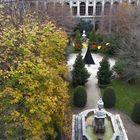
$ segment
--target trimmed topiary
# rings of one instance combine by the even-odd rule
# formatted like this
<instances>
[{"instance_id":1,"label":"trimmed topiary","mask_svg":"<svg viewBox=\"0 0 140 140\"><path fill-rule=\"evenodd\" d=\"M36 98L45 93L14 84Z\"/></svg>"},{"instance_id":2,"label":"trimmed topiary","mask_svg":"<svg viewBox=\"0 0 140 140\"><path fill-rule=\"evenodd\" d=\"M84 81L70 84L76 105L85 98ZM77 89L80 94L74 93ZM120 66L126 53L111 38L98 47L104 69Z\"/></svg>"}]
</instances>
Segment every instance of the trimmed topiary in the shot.
<instances>
[{"instance_id":1,"label":"trimmed topiary","mask_svg":"<svg viewBox=\"0 0 140 140\"><path fill-rule=\"evenodd\" d=\"M79 87L75 88L74 93L74 105L77 107L84 107L86 105L87 101L87 94L85 88L82 86L77 86Z\"/></svg>"},{"instance_id":2,"label":"trimmed topiary","mask_svg":"<svg viewBox=\"0 0 140 140\"><path fill-rule=\"evenodd\" d=\"M84 59L83 61L82 56L80 52L77 57L73 66L72 75L72 84L75 88L76 87L80 85L85 85L85 83L89 80L87 79L91 76L90 75L85 66Z\"/></svg>"},{"instance_id":3,"label":"trimmed topiary","mask_svg":"<svg viewBox=\"0 0 140 140\"><path fill-rule=\"evenodd\" d=\"M112 73L112 71L110 69L110 65L108 61L107 57L104 57L100 63L100 66L97 73L98 82L99 86L103 85L107 85L110 84Z\"/></svg>"},{"instance_id":4,"label":"trimmed topiary","mask_svg":"<svg viewBox=\"0 0 140 140\"><path fill-rule=\"evenodd\" d=\"M135 123L140 124L140 101L136 103L135 103L131 116L132 119Z\"/></svg>"},{"instance_id":5,"label":"trimmed topiary","mask_svg":"<svg viewBox=\"0 0 140 140\"><path fill-rule=\"evenodd\" d=\"M104 92L103 96L103 100L105 108L110 108L115 106L116 100L116 95L114 90L113 87L107 87Z\"/></svg>"}]
</instances>

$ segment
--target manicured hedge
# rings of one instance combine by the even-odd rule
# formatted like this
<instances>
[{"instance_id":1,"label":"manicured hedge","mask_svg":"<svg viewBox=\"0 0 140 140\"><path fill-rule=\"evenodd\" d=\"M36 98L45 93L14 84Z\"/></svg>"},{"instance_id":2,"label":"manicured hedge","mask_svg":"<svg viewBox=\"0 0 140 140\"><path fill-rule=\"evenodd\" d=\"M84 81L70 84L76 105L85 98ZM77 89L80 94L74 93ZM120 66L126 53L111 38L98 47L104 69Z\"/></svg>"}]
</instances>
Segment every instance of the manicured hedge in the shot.
<instances>
[{"instance_id":1,"label":"manicured hedge","mask_svg":"<svg viewBox=\"0 0 140 140\"><path fill-rule=\"evenodd\" d=\"M104 92L103 96L103 100L105 108L110 108L115 106L116 100L116 95L114 90L113 87L107 87Z\"/></svg>"},{"instance_id":2,"label":"manicured hedge","mask_svg":"<svg viewBox=\"0 0 140 140\"><path fill-rule=\"evenodd\" d=\"M77 107L84 107L86 105L87 101L87 94L85 88L86 87L80 86L79 86L75 88L74 93L74 105Z\"/></svg>"},{"instance_id":3,"label":"manicured hedge","mask_svg":"<svg viewBox=\"0 0 140 140\"><path fill-rule=\"evenodd\" d=\"M140 124L140 101L136 103L135 103L131 116L132 120L136 123Z\"/></svg>"}]
</instances>

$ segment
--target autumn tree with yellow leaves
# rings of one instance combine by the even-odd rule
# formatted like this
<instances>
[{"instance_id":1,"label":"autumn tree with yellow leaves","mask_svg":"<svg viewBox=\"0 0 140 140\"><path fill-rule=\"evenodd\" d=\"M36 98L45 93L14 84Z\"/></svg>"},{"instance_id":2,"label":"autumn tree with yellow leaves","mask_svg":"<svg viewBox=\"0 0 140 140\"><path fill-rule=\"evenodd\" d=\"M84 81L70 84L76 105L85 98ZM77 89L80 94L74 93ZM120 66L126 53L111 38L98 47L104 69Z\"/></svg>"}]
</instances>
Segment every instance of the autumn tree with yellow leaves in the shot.
<instances>
[{"instance_id":1,"label":"autumn tree with yellow leaves","mask_svg":"<svg viewBox=\"0 0 140 140\"><path fill-rule=\"evenodd\" d=\"M25 15L22 24L17 27L10 23L10 18L12 17L0 15L0 26L1 30L0 35L0 131L0 139L13 140L44 140L48 139L55 140L60 131L62 136L63 134L66 140L70 137L68 121L70 121L69 108L69 98L68 94L67 83L63 79L67 74L67 67L65 62L64 51L67 44L67 38L65 32L58 28L51 22L47 20L46 22L42 23L37 22L33 16L29 15ZM5 18L7 20L2 20Z\"/></svg>"}]
</instances>

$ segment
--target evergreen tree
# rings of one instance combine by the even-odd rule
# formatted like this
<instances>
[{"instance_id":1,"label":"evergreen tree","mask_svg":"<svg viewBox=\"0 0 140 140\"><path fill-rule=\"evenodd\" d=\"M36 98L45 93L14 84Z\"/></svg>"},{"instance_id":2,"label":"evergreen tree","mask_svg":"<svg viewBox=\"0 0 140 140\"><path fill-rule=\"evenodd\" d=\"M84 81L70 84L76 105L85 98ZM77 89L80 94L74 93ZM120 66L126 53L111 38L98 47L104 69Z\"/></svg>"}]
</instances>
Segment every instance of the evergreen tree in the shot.
<instances>
[{"instance_id":1,"label":"evergreen tree","mask_svg":"<svg viewBox=\"0 0 140 140\"><path fill-rule=\"evenodd\" d=\"M98 84L101 85L105 85L110 84L110 81L112 73L110 69L110 65L107 58L105 56L100 63L99 71L97 72Z\"/></svg>"},{"instance_id":2,"label":"evergreen tree","mask_svg":"<svg viewBox=\"0 0 140 140\"><path fill-rule=\"evenodd\" d=\"M79 30L76 31L75 41L74 50L77 51L81 51L82 47L82 40L81 35Z\"/></svg>"},{"instance_id":3,"label":"evergreen tree","mask_svg":"<svg viewBox=\"0 0 140 140\"><path fill-rule=\"evenodd\" d=\"M90 76L90 75L85 67L85 64L83 58L82 60L82 56L80 52L79 55L77 57L73 66L72 77L72 83L74 87L75 85L75 87L79 85L84 85L87 81L87 80Z\"/></svg>"}]
</instances>

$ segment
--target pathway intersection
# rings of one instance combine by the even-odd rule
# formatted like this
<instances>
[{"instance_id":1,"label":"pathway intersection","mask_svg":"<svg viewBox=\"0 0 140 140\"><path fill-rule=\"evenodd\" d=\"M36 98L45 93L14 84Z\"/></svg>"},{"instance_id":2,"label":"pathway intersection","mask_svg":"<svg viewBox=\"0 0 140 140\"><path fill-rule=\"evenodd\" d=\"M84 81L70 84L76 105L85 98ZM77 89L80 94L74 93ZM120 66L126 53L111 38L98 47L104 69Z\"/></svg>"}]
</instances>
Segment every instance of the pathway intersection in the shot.
<instances>
[{"instance_id":1,"label":"pathway intersection","mask_svg":"<svg viewBox=\"0 0 140 140\"><path fill-rule=\"evenodd\" d=\"M86 87L87 95L87 105L83 108L80 111L88 109L91 109L96 107L97 102L101 96L100 94L100 90L97 84L97 72L100 65L100 61L101 61L103 57L99 54L92 54L93 59L95 63L94 65L86 65L86 67L88 71L91 75L89 79L88 80L88 81L85 86ZM72 69L73 69L73 65L75 61L76 57L78 54L73 53L69 55L68 64L69 70L69 74ZM113 59L109 59L110 64L111 68L115 63L115 60ZM82 51L82 55L84 59L85 53L86 55L87 48L83 48Z\"/></svg>"}]
</instances>

